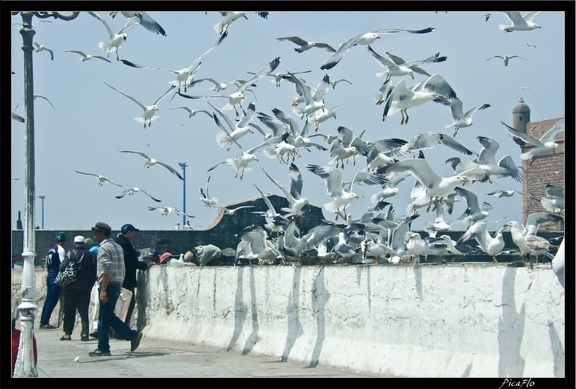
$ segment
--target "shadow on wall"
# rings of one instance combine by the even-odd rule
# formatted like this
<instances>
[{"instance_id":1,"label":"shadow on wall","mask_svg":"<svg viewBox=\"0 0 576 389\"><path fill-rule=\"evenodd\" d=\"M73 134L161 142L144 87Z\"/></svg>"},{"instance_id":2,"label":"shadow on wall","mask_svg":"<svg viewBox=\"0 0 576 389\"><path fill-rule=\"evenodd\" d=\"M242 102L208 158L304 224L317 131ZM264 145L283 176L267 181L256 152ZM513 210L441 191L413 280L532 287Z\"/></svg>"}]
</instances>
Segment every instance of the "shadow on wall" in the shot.
<instances>
[{"instance_id":1,"label":"shadow on wall","mask_svg":"<svg viewBox=\"0 0 576 389\"><path fill-rule=\"evenodd\" d=\"M525 304L523 304L519 312L516 311L515 300L515 281L517 268L507 268L504 274L502 284L502 314L499 319L498 332L499 357L498 368L498 375L501 377L520 377L524 375L525 359L521 356L520 351L525 324Z\"/></svg>"}]
</instances>

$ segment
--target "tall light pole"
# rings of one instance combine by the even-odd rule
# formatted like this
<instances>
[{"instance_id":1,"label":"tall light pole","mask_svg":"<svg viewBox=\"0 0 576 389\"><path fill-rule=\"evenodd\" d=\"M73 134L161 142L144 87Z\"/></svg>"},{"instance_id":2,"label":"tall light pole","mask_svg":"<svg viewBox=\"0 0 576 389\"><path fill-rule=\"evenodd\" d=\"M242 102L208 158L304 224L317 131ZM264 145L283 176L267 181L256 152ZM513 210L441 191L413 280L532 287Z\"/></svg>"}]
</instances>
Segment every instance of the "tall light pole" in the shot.
<instances>
[{"instance_id":1,"label":"tall light pole","mask_svg":"<svg viewBox=\"0 0 576 389\"><path fill-rule=\"evenodd\" d=\"M35 251L35 226L34 221L35 185L34 119L33 58L33 37L35 33L32 23L33 16L43 19L51 17L68 21L76 18L80 12L72 12L70 16L62 15L58 12L27 12L12 12L12 15L20 14L22 18L22 27L20 31L23 39L22 49L24 53L24 100L26 129L25 136L25 164L24 168L25 180L25 190L24 205L25 211L23 235L23 251L22 255L24 259L21 288L22 300L19 306L21 333L17 357L15 362L14 377L38 377L37 370L33 355L34 312L38 308L35 303L36 295L36 281L34 265Z\"/></svg>"},{"instance_id":2,"label":"tall light pole","mask_svg":"<svg viewBox=\"0 0 576 389\"><path fill-rule=\"evenodd\" d=\"M185 162L183 163L179 163L179 165L182 169L183 173L183 205L182 212L183 210L182 219L182 228L184 228L186 224L186 167L189 167L188 166Z\"/></svg>"},{"instance_id":3,"label":"tall light pole","mask_svg":"<svg viewBox=\"0 0 576 389\"><path fill-rule=\"evenodd\" d=\"M41 227L43 231L44 229L44 201L46 196L44 195L40 195L39 197L41 200Z\"/></svg>"}]
</instances>

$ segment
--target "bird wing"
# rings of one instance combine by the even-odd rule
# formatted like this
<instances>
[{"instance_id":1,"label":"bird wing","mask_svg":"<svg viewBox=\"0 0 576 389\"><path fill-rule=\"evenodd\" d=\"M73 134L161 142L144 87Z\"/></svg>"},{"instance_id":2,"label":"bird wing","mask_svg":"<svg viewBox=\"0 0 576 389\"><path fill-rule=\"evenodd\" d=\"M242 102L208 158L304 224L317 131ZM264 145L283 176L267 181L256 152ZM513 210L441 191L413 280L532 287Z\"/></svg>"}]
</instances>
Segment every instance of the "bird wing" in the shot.
<instances>
[{"instance_id":1,"label":"bird wing","mask_svg":"<svg viewBox=\"0 0 576 389\"><path fill-rule=\"evenodd\" d=\"M501 123L505 128L512 136L515 140L515 142L518 138L521 142L532 144L536 146L541 146L542 144L543 143L539 140L525 133L519 131L501 121Z\"/></svg>"},{"instance_id":2,"label":"bird wing","mask_svg":"<svg viewBox=\"0 0 576 389\"><path fill-rule=\"evenodd\" d=\"M342 59L349 49L357 43L357 41L365 34L361 34L357 36L348 40L342 44L340 46L333 55L328 58L320 68L322 70L328 70L332 68L338 64Z\"/></svg>"},{"instance_id":3,"label":"bird wing","mask_svg":"<svg viewBox=\"0 0 576 389\"><path fill-rule=\"evenodd\" d=\"M559 198L564 198L564 188L563 186L559 186L548 184L546 186L546 195L550 197Z\"/></svg>"},{"instance_id":4,"label":"bird wing","mask_svg":"<svg viewBox=\"0 0 576 389\"><path fill-rule=\"evenodd\" d=\"M265 196L263 192L254 184L253 184L259 192L265 203L270 211L274 216L278 214L277 213L273 205L267 196Z\"/></svg>"},{"instance_id":5,"label":"bird wing","mask_svg":"<svg viewBox=\"0 0 576 389\"><path fill-rule=\"evenodd\" d=\"M171 84L167 91L154 102L154 106L155 105L159 104L161 100L162 100L168 95L170 91L176 88L176 86Z\"/></svg>"},{"instance_id":6,"label":"bird wing","mask_svg":"<svg viewBox=\"0 0 576 389\"><path fill-rule=\"evenodd\" d=\"M373 50L369 44L367 47L368 51L375 60L380 64L385 67L388 67L397 68L399 65L390 59L382 56Z\"/></svg>"},{"instance_id":7,"label":"bird wing","mask_svg":"<svg viewBox=\"0 0 576 389\"><path fill-rule=\"evenodd\" d=\"M499 144L494 140L490 138L483 136L477 136L478 141L480 142L483 147L476 161L481 164L495 164L495 158L497 151L499 148Z\"/></svg>"},{"instance_id":8,"label":"bird wing","mask_svg":"<svg viewBox=\"0 0 576 389\"><path fill-rule=\"evenodd\" d=\"M499 58L503 60L504 60L504 57L499 55L497 55L487 58L487 61L492 59L495 58Z\"/></svg>"},{"instance_id":9,"label":"bird wing","mask_svg":"<svg viewBox=\"0 0 576 389\"><path fill-rule=\"evenodd\" d=\"M289 175L291 182L290 193L294 199L300 199L303 185L303 181L302 176L297 166L292 162L289 169Z\"/></svg>"},{"instance_id":10,"label":"bird wing","mask_svg":"<svg viewBox=\"0 0 576 389\"><path fill-rule=\"evenodd\" d=\"M33 95L34 99L39 98L40 98L46 101L51 105L53 109L55 109L54 105L51 102L47 97L40 95Z\"/></svg>"},{"instance_id":11,"label":"bird wing","mask_svg":"<svg viewBox=\"0 0 576 389\"><path fill-rule=\"evenodd\" d=\"M469 110L464 114L464 117L468 118L472 117L474 113L478 110L482 110L487 108L491 106L490 105L485 103L476 106Z\"/></svg>"},{"instance_id":12,"label":"bird wing","mask_svg":"<svg viewBox=\"0 0 576 389\"><path fill-rule=\"evenodd\" d=\"M533 11L535 12L531 12L523 16L523 19L527 22L532 22L533 18L542 11Z\"/></svg>"},{"instance_id":13,"label":"bird wing","mask_svg":"<svg viewBox=\"0 0 576 389\"><path fill-rule=\"evenodd\" d=\"M296 201L295 200L287 189L279 183L273 178L263 169L262 169L266 176L282 191L285 195L290 204L292 204Z\"/></svg>"},{"instance_id":14,"label":"bird wing","mask_svg":"<svg viewBox=\"0 0 576 389\"><path fill-rule=\"evenodd\" d=\"M282 37L276 38L277 40L282 41L289 41L301 46L307 45L309 42L297 36L291 36L287 37Z\"/></svg>"},{"instance_id":15,"label":"bird wing","mask_svg":"<svg viewBox=\"0 0 576 389\"><path fill-rule=\"evenodd\" d=\"M100 20L107 30L109 34L110 39L113 39L114 35L114 33L113 31L107 22L98 14L94 12L90 11L88 11L88 14L99 20Z\"/></svg>"},{"instance_id":16,"label":"bird wing","mask_svg":"<svg viewBox=\"0 0 576 389\"><path fill-rule=\"evenodd\" d=\"M336 49L335 49L330 45L326 43L322 42L315 42L314 47L323 48L327 50L325 51L332 52L336 52Z\"/></svg>"},{"instance_id":17,"label":"bird wing","mask_svg":"<svg viewBox=\"0 0 576 389\"><path fill-rule=\"evenodd\" d=\"M441 177L433 171L427 161L423 159L407 159L394 163L388 167L388 171L393 172L407 172L415 177L421 184L427 188L430 188L438 185L441 181Z\"/></svg>"},{"instance_id":18,"label":"bird wing","mask_svg":"<svg viewBox=\"0 0 576 389\"><path fill-rule=\"evenodd\" d=\"M164 167L179 178L179 179L183 180L183 178L177 170L171 166L165 163L158 161L155 163Z\"/></svg>"},{"instance_id":19,"label":"bird wing","mask_svg":"<svg viewBox=\"0 0 576 389\"><path fill-rule=\"evenodd\" d=\"M457 187L453 190L460 196L465 198L467 205L468 210L469 209L470 213L476 213L480 211L478 200L478 198L474 193L470 191L460 187Z\"/></svg>"},{"instance_id":20,"label":"bird wing","mask_svg":"<svg viewBox=\"0 0 576 389\"><path fill-rule=\"evenodd\" d=\"M124 33L135 26L141 22L141 18L137 16L132 16L134 17L129 17L124 25L117 33L118 34L122 34Z\"/></svg>"},{"instance_id":21,"label":"bird wing","mask_svg":"<svg viewBox=\"0 0 576 389\"><path fill-rule=\"evenodd\" d=\"M141 189L140 188L140 192L141 192L147 195L153 200L157 202L161 202L162 201L152 196L148 193L145 191Z\"/></svg>"},{"instance_id":22,"label":"bird wing","mask_svg":"<svg viewBox=\"0 0 576 389\"><path fill-rule=\"evenodd\" d=\"M450 136L446 134L439 134L440 136L440 143L441 143L450 148L464 154L468 155L472 155L477 154L467 148Z\"/></svg>"},{"instance_id":23,"label":"bird wing","mask_svg":"<svg viewBox=\"0 0 576 389\"><path fill-rule=\"evenodd\" d=\"M451 100L450 108L451 110L453 120L457 121L458 120L463 118L464 116L463 108L463 104L461 100L457 98Z\"/></svg>"},{"instance_id":24,"label":"bird wing","mask_svg":"<svg viewBox=\"0 0 576 389\"><path fill-rule=\"evenodd\" d=\"M133 101L137 104L144 110L146 110L146 106L137 100L133 97L115 88L108 84L109 83L104 82L105 84L114 90L120 93Z\"/></svg>"},{"instance_id":25,"label":"bird wing","mask_svg":"<svg viewBox=\"0 0 576 389\"><path fill-rule=\"evenodd\" d=\"M542 143L548 142L550 141L554 141L557 136L562 132L565 130L565 119L563 118L556 122L553 127L544 134L540 139Z\"/></svg>"},{"instance_id":26,"label":"bird wing","mask_svg":"<svg viewBox=\"0 0 576 389\"><path fill-rule=\"evenodd\" d=\"M146 154L142 152L136 151L123 150L119 152L128 153L130 153L139 155L143 158L149 162L151 161L151 157L150 157Z\"/></svg>"},{"instance_id":27,"label":"bird wing","mask_svg":"<svg viewBox=\"0 0 576 389\"><path fill-rule=\"evenodd\" d=\"M280 57L276 57L256 72L254 76L242 84L238 87L237 92L241 92L250 86L254 83L273 72L278 66L280 62Z\"/></svg>"},{"instance_id":28,"label":"bird wing","mask_svg":"<svg viewBox=\"0 0 576 389\"><path fill-rule=\"evenodd\" d=\"M308 164L307 166L308 170L324 179L326 183L327 187L327 194L332 197L336 197L341 196L343 192L342 185L342 179L341 172L337 169L333 167L329 166L323 166Z\"/></svg>"},{"instance_id":29,"label":"bird wing","mask_svg":"<svg viewBox=\"0 0 576 389\"><path fill-rule=\"evenodd\" d=\"M498 166L504 168L509 174L512 178L519 182L523 182L523 177L522 172L516 165L510 155L508 155L504 157L498 162Z\"/></svg>"},{"instance_id":30,"label":"bird wing","mask_svg":"<svg viewBox=\"0 0 576 389\"><path fill-rule=\"evenodd\" d=\"M166 36L166 32L165 31L160 24L147 13L142 11L122 11L122 13L125 17L130 18L134 16L138 17L140 20L140 25L149 31Z\"/></svg>"},{"instance_id":31,"label":"bird wing","mask_svg":"<svg viewBox=\"0 0 576 389\"><path fill-rule=\"evenodd\" d=\"M100 176L97 174L84 172L78 171L75 172L81 174L86 175L88 175L98 177Z\"/></svg>"}]
</instances>

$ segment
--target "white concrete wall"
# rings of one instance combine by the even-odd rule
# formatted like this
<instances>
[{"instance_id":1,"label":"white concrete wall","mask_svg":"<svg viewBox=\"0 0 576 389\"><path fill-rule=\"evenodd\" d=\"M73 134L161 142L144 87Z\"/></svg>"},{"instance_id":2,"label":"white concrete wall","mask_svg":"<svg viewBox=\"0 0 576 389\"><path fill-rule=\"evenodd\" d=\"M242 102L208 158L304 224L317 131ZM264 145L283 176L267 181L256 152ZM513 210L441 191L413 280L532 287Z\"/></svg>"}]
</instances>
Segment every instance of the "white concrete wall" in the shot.
<instances>
[{"instance_id":1,"label":"white concrete wall","mask_svg":"<svg viewBox=\"0 0 576 389\"><path fill-rule=\"evenodd\" d=\"M521 268L489 264L462 264L443 266L319 266L199 267L186 264L153 267L146 273L140 273L138 297L139 310L134 316L146 337L195 343L242 353L264 354L310 365L319 364L387 376L410 377L565 377L565 315L564 292L549 265Z\"/></svg>"}]
</instances>

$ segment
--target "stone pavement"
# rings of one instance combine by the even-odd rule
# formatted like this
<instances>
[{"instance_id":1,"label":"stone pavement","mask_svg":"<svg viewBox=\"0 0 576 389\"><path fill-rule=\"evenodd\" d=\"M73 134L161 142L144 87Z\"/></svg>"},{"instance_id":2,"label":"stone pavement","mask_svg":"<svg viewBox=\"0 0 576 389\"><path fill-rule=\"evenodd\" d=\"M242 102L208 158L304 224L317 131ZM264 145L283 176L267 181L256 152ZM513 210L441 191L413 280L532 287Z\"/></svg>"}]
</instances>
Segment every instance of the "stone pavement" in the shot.
<instances>
[{"instance_id":1,"label":"stone pavement","mask_svg":"<svg viewBox=\"0 0 576 389\"><path fill-rule=\"evenodd\" d=\"M63 331L59 328L52 330L34 330L38 348L38 378L322 378L361 378L378 377L374 375L356 373L318 365L314 367L290 362L281 362L279 357L244 355L238 353L212 349L188 343L166 342L144 336L137 351L130 352L130 341L111 339L111 357L89 357L88 353L97 347L97 341L93 338L89 341L80 341L76 328L71 341L59 341Z\"/></svg>"}]
</instances>

